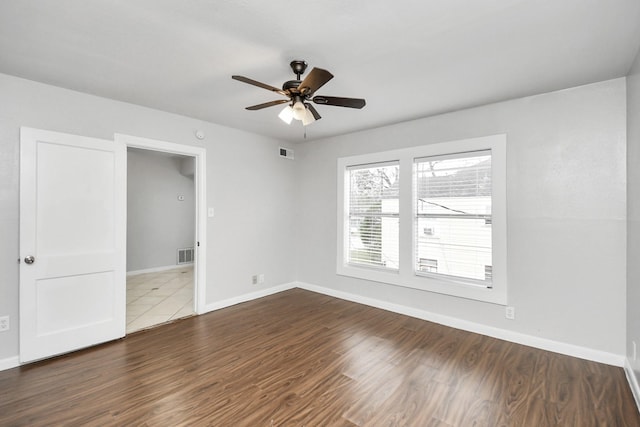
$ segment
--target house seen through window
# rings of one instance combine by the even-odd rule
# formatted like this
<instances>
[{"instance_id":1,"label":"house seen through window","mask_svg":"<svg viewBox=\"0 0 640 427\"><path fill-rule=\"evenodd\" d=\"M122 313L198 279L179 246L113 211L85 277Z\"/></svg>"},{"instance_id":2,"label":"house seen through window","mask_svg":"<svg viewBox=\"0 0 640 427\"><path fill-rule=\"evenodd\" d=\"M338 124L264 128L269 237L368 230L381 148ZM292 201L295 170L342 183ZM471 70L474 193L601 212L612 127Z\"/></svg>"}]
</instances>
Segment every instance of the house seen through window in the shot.
<instances>
[{"instance_id":1,"label":"house seen through window","mask_svg":"<svg viewBox=\"0 0 640 427\"><path fill-rule=\"evenodd\" d=\"M414 160L416 272L434 272L445 275L486 281L492 278L486 274L486 267L491 265L491 242L492 238L491 221L491 151L482 151L441 156L432 156ZM424 259L434 259L438 268L426 270L421 265Z\"/></svg>"}]
</instances>

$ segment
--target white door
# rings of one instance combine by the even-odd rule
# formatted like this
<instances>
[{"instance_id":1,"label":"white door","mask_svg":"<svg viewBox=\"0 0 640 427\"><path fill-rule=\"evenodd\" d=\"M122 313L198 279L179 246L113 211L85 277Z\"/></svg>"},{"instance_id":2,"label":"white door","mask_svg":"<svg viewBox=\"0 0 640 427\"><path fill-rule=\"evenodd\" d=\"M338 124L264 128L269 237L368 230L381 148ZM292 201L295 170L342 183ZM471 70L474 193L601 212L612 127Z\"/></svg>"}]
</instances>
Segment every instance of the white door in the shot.
<instances>
[{"instance_id":1,"label":"white door","mask_svg":"<svg viewBox=\"0 0 640 427\"><path fill-rule=\"evenodd\" d=\"M21 127L20 211L20 361L26 362L44 358L125 336L126 321L126 146L122 143Z\"/></svg>"}]
</instances>

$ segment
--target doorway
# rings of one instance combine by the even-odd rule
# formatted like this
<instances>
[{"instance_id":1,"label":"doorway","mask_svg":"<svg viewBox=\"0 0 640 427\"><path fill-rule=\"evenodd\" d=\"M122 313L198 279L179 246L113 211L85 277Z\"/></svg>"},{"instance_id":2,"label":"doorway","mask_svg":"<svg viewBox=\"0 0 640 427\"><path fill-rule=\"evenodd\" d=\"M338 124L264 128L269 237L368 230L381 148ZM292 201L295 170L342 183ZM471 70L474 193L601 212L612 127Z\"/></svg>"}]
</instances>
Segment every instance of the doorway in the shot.
<instances>
[{"instance_id":1,"label":"doorway","mask_svg":"<svg viewBox=\"0 0 640 427\"><path fill-rule=\"evenodd\" d=\"M193 282L193 306L197 315L206 312L206 152L204 148L116 134L113 141L30 128L20 127L20 258L25 260L20 265L20 362L25 363L65 353L123 337L126 333L126 175L127 147L132 147L190 156L194 159L195 211Z\"/></svg>"},{"instance_id":2,"label":"doorway","mask_svg":"<svg viewBox=\"0 0 640 427\"><path fill-rule=\"evenodd\" d=\"M192 207L191 221L183 216L174 218L169 221L191 229L191 238L186 240L173 240L169 256L165 252L163 260L154 259L154 255L142 248L136 248L137 252L136 257L127 256L127 334L182 317L205 312L206 234L206 208L205 193L206 150L202 148L124 135L116 134L114 139L127 145L128 156L136 160L147 158L161 159L158 164L172 165L184 175L191 176L191 191L188 186L181 189L174 188L163 195L169 203L183 208ZM161 236L161 241L166 240L167 229L159 226L153 233ZM132 249L130 240L141 237L129 235L140 231L129 229L127 233L128 251ZM169 216L166 209L159 207L162 211L158 217ZM132 200L129 193L128 204L140 202ZM157 243L152 246L158 248Z\"/></svg>"},{"instance_id":3,"label":"doorway","mask_svg":"<svg viewBox=\"0 0 640 427\"><path fill-rule=\"evenodd\" d=\"M126 332L130 333L195 314L193 276L195 245L195 206L194 157L158 151L128 147L127 152L127 257Z\"/></svg>"}]
</instances>

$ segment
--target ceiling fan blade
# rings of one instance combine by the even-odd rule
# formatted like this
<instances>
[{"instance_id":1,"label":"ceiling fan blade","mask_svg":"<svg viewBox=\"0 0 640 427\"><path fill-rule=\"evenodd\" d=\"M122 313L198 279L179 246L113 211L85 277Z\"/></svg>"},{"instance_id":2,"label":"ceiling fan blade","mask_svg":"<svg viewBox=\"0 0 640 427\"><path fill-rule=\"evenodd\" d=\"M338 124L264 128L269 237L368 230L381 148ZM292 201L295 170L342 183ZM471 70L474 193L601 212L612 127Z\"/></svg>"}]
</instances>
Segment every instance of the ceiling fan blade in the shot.
<instances>
[{"instance_id":1,"label":"ceiling fan blade","mask_svg":"<svg viewBox=\"0 0 640 427\"><path fill-rule=\"evenodd\" d=\"M366 101L364 99L352 98L337 97L327 96L316 96L312 99L315 104L337 106L346 107L360 109L366 105Z\"/></svg>"},{"instance_id":2,"label":"ceiling fan blade","mask_svg":"<svg viewBox=\"0 0 640 427\"><path fill-rule=\"evenodd\" d=\"M312 104L306 103L308 104L306 104L309 110L312 114L315 120L317 120L321 119L321 117L315 108Z\"/></svg>"},{"instance_id":3,"label":"ceiling fan blade","mask_svg":"<svg viewBox=\"0 0 640 427\"><path fill-rule=\"evenodd\" d=\"M252 110L250 111L258 110L269 107L289 102L289 100L275 100L277 101L273 101L251 106L245 108L248 110Z\"/></svg>"},{"instance_id":4,"label":"ceiling fan blade","mask_svg":"<svg viewBox=\"0 0 640 427\"><path fill-rule=\"evenodd\" d=\"M232 79L240 81L249 84L269 90L280 94L284 96L289 96L288 92L270 85L265 84L249 78L242 76L236 75L232 75Z\"/></svg>"},{"instance_id":5,"label":"ceiling fan blade","mask_svg":"<svg viewBox=\"0 0 640 427\"><path fill-rule=\"evenodd\" d=\"M334 77L329 71L323 69L317 68L313 68L311 71L300 84L298 87L298 89L302 95L309 95L313 93Z\"/></svg>"}]
</instances>

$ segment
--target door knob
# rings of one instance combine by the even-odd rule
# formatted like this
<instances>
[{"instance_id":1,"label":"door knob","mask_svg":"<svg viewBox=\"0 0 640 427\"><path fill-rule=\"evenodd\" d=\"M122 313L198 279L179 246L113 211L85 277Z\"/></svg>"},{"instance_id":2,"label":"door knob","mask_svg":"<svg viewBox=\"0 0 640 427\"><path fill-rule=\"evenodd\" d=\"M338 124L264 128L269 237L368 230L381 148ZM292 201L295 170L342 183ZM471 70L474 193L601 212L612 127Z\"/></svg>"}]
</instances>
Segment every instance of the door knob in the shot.
<instances>
[{"instance_id":1,"label":"door knob","mask_svg":"<svg viewBox=\"0 0 640 427\"><path fill-rule=\"evenodd\" d=\"M24 262L27 264L33 264L35 261L35 257L30 255L26 257L25 256Z\"/></svg>"}]
</instances>

